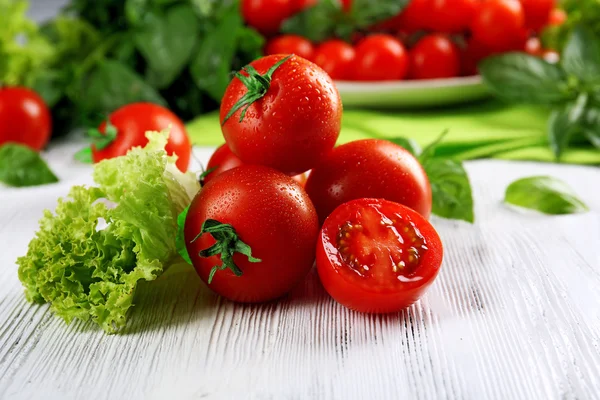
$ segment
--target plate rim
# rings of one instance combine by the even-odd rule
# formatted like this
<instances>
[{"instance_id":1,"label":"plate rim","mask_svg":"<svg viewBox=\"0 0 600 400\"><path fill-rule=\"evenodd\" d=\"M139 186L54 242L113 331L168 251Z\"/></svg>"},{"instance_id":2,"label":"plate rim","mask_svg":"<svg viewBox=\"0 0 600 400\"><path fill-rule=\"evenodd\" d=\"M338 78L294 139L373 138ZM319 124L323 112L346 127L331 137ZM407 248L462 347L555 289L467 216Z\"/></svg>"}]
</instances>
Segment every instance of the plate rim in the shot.
<instances>
[{"instance_id":1,"label":"plate rim","mask_svg":"<svg viewBox=\"0 0 600 400\"><path fill-rule=\"evenodd\" d=\"M343 81L338 80L334 81L339 91L353 91L357 92L378 91L386 91L424 89L435 89L459 87L472 86L478 86L483 84L483 78L479 75L474 76L421 80L389 81L369 82Z\"/></svg>"}]
</instances>

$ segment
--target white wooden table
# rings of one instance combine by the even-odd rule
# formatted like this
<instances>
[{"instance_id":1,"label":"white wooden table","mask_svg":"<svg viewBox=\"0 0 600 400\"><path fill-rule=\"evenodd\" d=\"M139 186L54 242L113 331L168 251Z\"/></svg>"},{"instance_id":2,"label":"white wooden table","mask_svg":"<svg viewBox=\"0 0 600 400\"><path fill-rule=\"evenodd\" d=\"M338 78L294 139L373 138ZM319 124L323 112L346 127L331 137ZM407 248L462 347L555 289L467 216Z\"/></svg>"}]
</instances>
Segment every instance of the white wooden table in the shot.
<instances>
[{"instance_id":1,"label":"white wooden table","mask_svg":"<svg viewBox=\"0 0 600 400\"><path fill-rule=\"evenodd\" d=\"M444 399L600 399L600 168L491 161L470 162L467 167L473 182L477 221L475 225L433 218L445 244L446 255L439 277L423 300L402 313L384 316L370 316L349 311L328 298L314 273L284 301L252 306L235 304L222 300L205 288L191 267L143 286L138 292L126 331L109 337L93 324L75 323L68 326L45 307L26 303L14 260L24 253L44 208L54 208L57 197L65 195L72 184L91 182L90 168L71 161L76 145L55 144L46 156L62 179L60 184L21 190L0 188L0 394L1 399ZM552 217L518 213L501 205L505 185L519 177L538 174L551 174L569 182L594 211L582 215ZM206 162L211 149L197 149L199 159Z\"/></svg>"}]
</instances>

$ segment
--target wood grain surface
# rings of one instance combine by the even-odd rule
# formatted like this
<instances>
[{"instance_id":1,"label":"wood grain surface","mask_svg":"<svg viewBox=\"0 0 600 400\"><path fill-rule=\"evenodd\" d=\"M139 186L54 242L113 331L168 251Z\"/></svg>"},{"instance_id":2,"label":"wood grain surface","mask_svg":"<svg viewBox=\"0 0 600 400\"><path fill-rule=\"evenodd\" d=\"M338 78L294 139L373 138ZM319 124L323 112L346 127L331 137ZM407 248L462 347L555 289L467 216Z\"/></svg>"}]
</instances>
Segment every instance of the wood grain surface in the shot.
<instances>
[{"instance_id":1,"label":"wood grain surface","mask_svg":"<svg viewBox=\"0 0 600 400\"><path fill-rule=\"evenodd\" d=\"M477 223L473 225L436 218L432 221L442 236L446 253L441 273L425 298L404 312L383 316L362 315L341 307L327 296L314 272L291 295L278 302L252 306L236 304L220 299L204 287L192 269L177 265L157 281L140 286L126 331L109 337L92 324L76 322L68 326L45 307L26 303L17 275L16 258L24 253L44 208L53 208L58 197L66 194L72 184L90 182L90 167L74 165L69 156L74 150L72 145L58 144L47 155L62 180L59 184L23 190L0 188L0 399L459 399L600 399L600 169L593 168L493 161L470 162L467 166L474 185ZM550 217L513 211L500 204L505 186L517 177L543 174L565 179L591 207L593 212L571 216ZM211 149L197 149L196 154L205 162Z\"/></svg>"}]
</instances>

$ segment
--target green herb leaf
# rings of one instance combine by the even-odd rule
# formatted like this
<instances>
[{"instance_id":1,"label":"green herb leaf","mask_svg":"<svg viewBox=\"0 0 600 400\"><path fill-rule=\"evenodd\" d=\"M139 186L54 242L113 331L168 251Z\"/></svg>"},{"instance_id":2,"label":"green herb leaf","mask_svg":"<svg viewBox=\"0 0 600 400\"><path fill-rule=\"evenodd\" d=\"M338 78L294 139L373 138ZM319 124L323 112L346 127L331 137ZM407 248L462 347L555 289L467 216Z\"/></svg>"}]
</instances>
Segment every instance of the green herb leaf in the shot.
<instances>
[{"instance_id":1,"label":"green herb leaf","mask_svg":"<svg viewBox=\"0 0 600 400\"><path fill-rule=\"evenodd\" d=\"M134 39L136 46L148 64L146 75L147 81L153 86L160 89L169 86L180 73L191 57L199 36L198 18L194 15L194 9L188 5L181 5L169 9L164 15L154 12L147 13L144 17L143 23L135 34Z\"/></svg>"},{"instance_id":2,"label":"green herb leaf","mask_svg":"<svg viewBox=\"0 0 600 400\"><path fill-rule=\"evenodd\" d=\"M428 160L434 157L436 148L443 140L446 137L450 130L446 130L440 134L433 142L429 144L425 147L420 155L420 160L422 164L426 163Z\"/></svg>"},{"instance_id":3,"label":"green herb leaf","mask_svg":"<svg viewBox=\"0 0 600 400\"><path fill-rule=\"evenodd\" d=\"M74 158L78 161L88 164L92 164L93 162L92 152L90 147L88 146L80 150L75 153Z\"/></svg>"},{"instance_id":4,"label":"green herb leaf","mask_svg":"<svg viewBox=\"0 0 600 400\"><path fill-rule=\"evenodd\" d=\"M237 7L232 7L217 27L207 36L202 39L194 57L191 62L190 69L191 74L198 88L204 90L216 101L220 101L230 81L230 77L231 67L236 50L240 32L243 26L243 22L241 16Z\"/></svg>"},{"instance_id":5,"label":"green herb leaf","mask_svg":"<svg viewBox=\"0 0 600 400\"><path fill-rule=\"evenodd\" d=\"M583 125L585 134L588 139L595 147L600 148L600 108L588 108L585 112Z\"/></svg>"},{"instance_id":6,"label":"green herb leaf","mask_svg":"<svg viewBox=\"0 0 600 400\"><path fill-rule=\"evenodd\" d=\"M185 240L184 230L186 218L189 210L189 205L179 214L177 219L178 229L177 235L176 242L177 251L182 258L189 264L192 264L192 262L187 251Z\"/></svg>"},{"instance_id":7,"label":"green herb leaf","mask_svg":"<svg viewBox=\"0 0 600 400\"><path fill-rule=\"evenodd\" d=\"M419 157L422 152L422 150L419 144L414 140L401 137L396 137L398 138L393 138L388 140L402 147L411 153L414 157Z\"/></svg>"},{"instance_id":8,"label":"green herb leaf","mask_svg":"<svg viewBox=\"0 0 600 400\"><path fill-rule=\"evenodd\" d=\"M142 77L125 65L115 61L106 60L99 65L82 89L81 96L82 107L86 110L107 114L126 104L141 101L146 101L162 105L166 105L165 101L155 89L144 81Z\"/></svg>"},{"instance_id":9,"label":"green herb leaf","mask_svg":"<svg viewBox=\"0 0 600 400\"><path fill-rule=\"evenodd\" d=\"M575 195L570 187L563 182L555 178L547 176L534 176L520 179L512 183L507 187L504 201L509 204L538 211L547 214L555 215L562 214L569 214L583 212L588 210L587 206Z\"/></svg>"},{"instance_id":10,"label":"green herb leaf","mask_svg":"<svg viewBox=\"0 0 600 400\"><path fill-rule=\"evenodd\" d=\"M14 143L9 143L0 147L0 181L10 186L19 187L34 186L58 182L58 179L38 153L28 147Z\"/></svg>"},{"instance_id":11,"label":"green herb leaf","mask_svg":"<svg viewBox=\"0 0 600 400\"><path fill-rule=\"evenodd\" d=\"M208 282L210 284L217 270L224 270L229 268L236 276L241 276L244 272L237 266L233 260L233 255L237 252L247 256L249 262L256 263L262 261L252 256L250 246L240 239L234 227L229 224L224 224L216 220L208 219L203 224L200 232L192 242L199 238L202 234L207 233L211 234L216 241L216 243L210 247L199 252L200 257L208 257L220 255L221 261L221 265L215 265L212 269L209 275Z\"/></svg>"},{"instance_id":12,"label":"green herb leaf","mask_svg":"<svg viewBox=\"0 0 600 400\"><path fill-rule=\"evenodd\" d=\"M283 22L281 29L284 33L300 35L314 42L320 42L335 35L336 30L343 24L343 20L349 17L344 15L339 0L322 0L313 6L303 10Z\"/></svg>"},{"instance_id":13,"label":"green herb leaf","mask_svg":"<svg viewBox=\"0 0 600 400\"><path fill-rule=\"evenodd\" d=\"M521 53L510 53L485 59L480 65L479 69L487 86L499 97L507 101L522 102L541 104L559 104L574 97L570 92L566 75L560 67L533 56Z\"/></svg>"},{"instance_id":14,"label":"green herb leaf","mask_svg":"<svg viewBox=\"0 0 600 400\"><path fill-rule=\"evenodd\" d=\"M563 152L568 146L571 137L581 129L581 124L587 103L587 95L583 94L578 97L575 103L570 103L563 107L553 111L548 122L548 130L550 145L557 159L559 159Z\"/></svg>"},{"instance_id":15,"label":"green herb leaf","mask_svg":"<svg viewBox=\"0 0 600 400\"><path fill-rule=\"evenodd\" d=\"M440 217L463 220L472 223L474 222L474 215L472 191L468 175L461 162L449 159L439 159L433 158L426 161L423 166L430 181L432 192L432 212Z\"/></svg>"},{"instance_id":16,"label":"green herb leaf","mask_svg":"<svg viewBox=\"0 0 600 400\"><path fill-rule=\"evenodd\" d=\"M353 20L357 28L367 28L377 23L398 15L408 4L410 0L398 0L394 1L384 0L353 0L351 11Z\"/></svg>"},{"instance_id":17,"label":"green herb leaf","mask_svg":"<svg viewBox=\"0 0 600 400\"><path fill-rule=\"evenodd\" d=\"M563 52L561 63L566 72L575 76L583 82L593 84L600 83L600 37L596 37L590 30L583 26L577 26L572 33Z\"/></svg>"}]
</instances>

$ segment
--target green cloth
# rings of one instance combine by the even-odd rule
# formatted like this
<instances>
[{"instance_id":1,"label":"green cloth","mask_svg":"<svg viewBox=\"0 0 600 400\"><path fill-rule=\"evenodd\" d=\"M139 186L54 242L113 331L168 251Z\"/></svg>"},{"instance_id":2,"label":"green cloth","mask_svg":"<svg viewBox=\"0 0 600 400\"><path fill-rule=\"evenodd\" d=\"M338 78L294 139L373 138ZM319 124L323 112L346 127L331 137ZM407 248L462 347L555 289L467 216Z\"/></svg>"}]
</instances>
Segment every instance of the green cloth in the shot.
<instances>
[{"instance_id":1,"label":"green cloth","mask_svg":"<svg viewBox=\"0 0 600 400\"><path fill-rule=\"evenodd\" d=\"M338 143L367 138L378 138L391 139L399 137L411 138L423 147L436 139L447 128L449 133L437 149L436 154L464 160L480 158L494 158L514 160L555 161L548 143L546 129L549 113L547 109L531 106L509 105L493 100L489 100L475 104L426 110L409 110L377 111L350 109L344 111L341 134ZM225 142L221 133L217 111L202 116L188 123L187 130L194 144L204 146L216 146ZM582 164L600 164L600 149L594 148L587 142L573 144L564 154L562 161L567 163Z\"/></svg>"}]
</instances>

